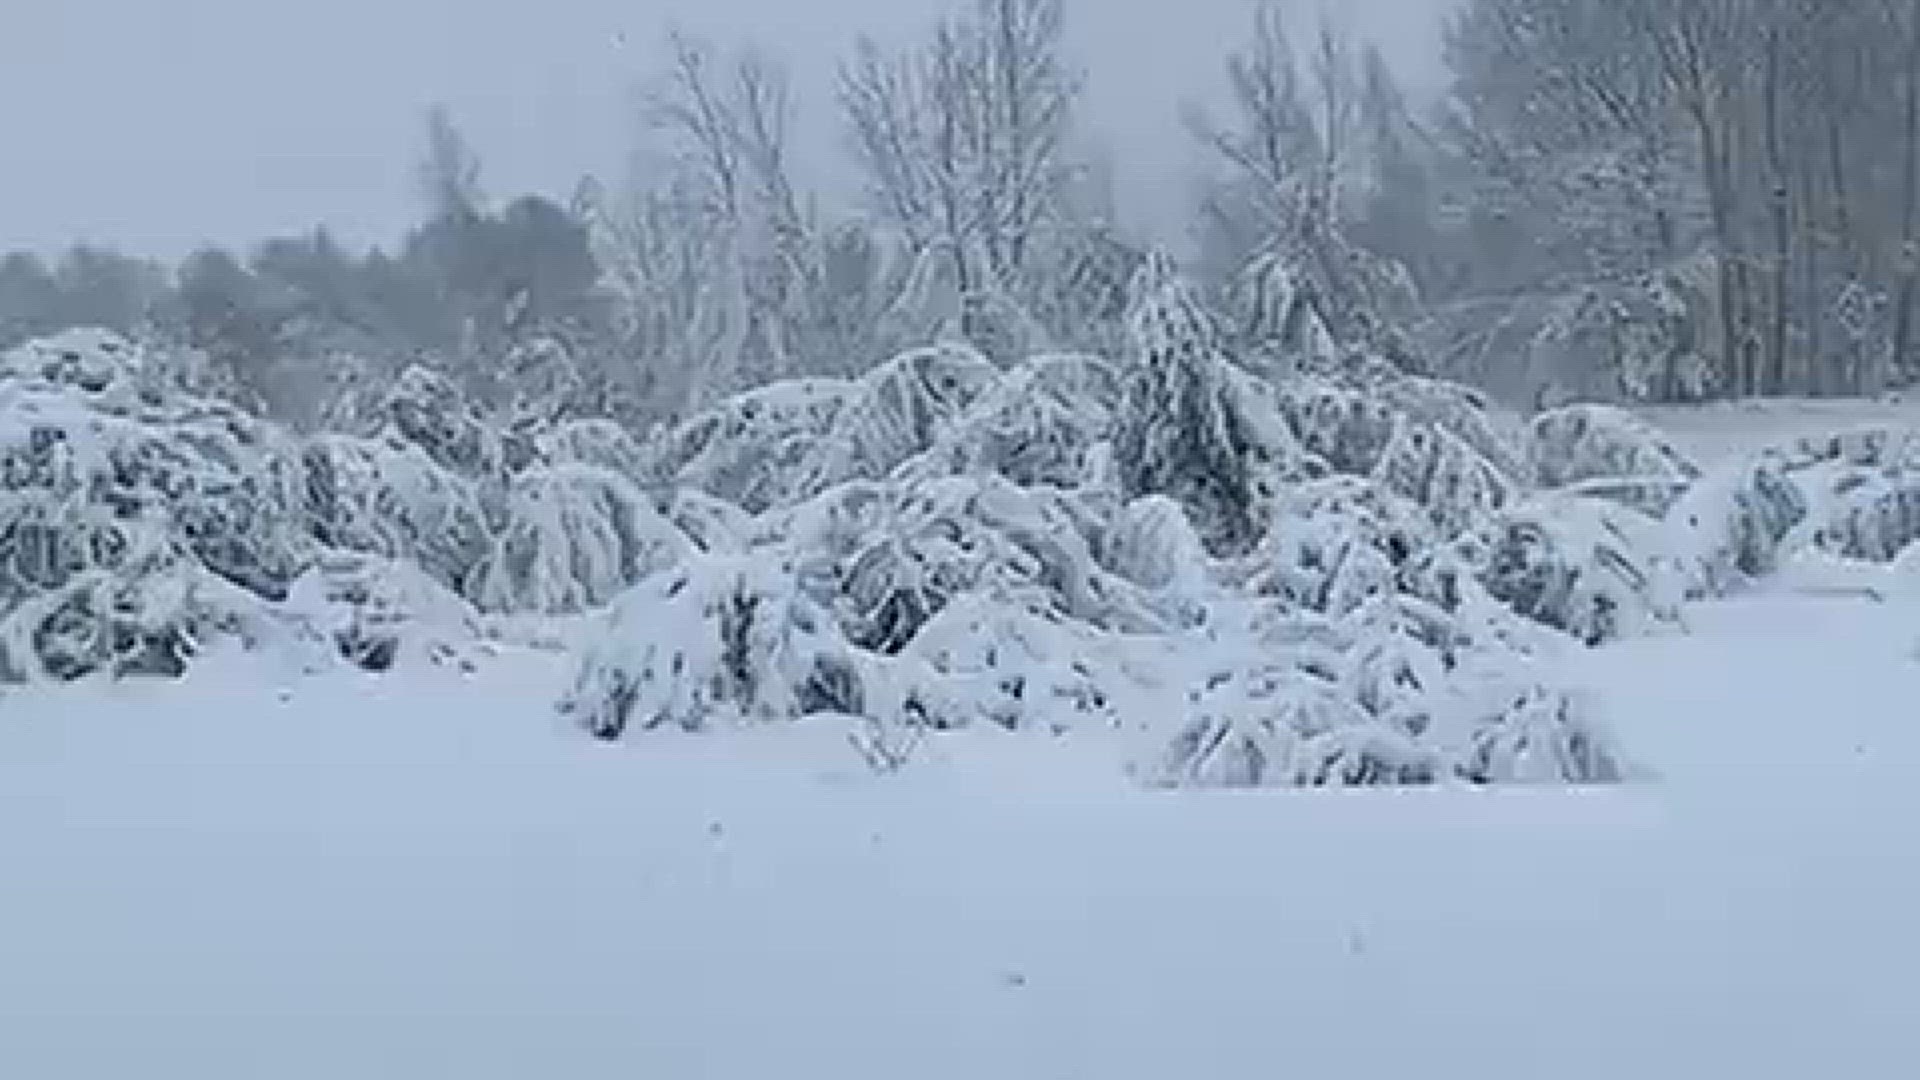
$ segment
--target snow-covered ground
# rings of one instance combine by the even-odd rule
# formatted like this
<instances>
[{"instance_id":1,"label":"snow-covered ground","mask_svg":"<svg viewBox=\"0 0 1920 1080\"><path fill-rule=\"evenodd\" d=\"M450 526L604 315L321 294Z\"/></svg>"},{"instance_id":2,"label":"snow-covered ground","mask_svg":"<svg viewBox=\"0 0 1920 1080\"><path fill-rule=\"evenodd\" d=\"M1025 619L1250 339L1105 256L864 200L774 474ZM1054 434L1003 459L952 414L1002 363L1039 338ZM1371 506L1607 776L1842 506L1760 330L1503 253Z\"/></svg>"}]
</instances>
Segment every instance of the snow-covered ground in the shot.
<instances>
[{"instance_id":1,"label":"snow-covered ground","mask_svg":"<svg viewBox=\"0 0 1920 1080\"><path fill-rule=\"evenodd\" d=\"M1643 406L1637 411L1666 433L1675 447L1700 464L1709 466L1808 437L1825 437L1850 428L1881 426L1920 428L1920 392L1909 391L1870 401L1851 399L1762 399L1715 403L1703 406Z\"/></svg>"},{"instance_id":2,"label":"snow-covered ground","mask_svg":"<svg viewBox=\"0 0 1920 1080\"><path fill-rule=\"evenodd\" d=\"M1785 589L1690 610L1690 634L1632 641L1568 660L1650 778L1611 788L1150 793L1129 785L1103 747L980 731L937 745L899 775L871 776L833 723L595 745L551 712L566 671L551 656L510 656L474 675L332 676L286 685L249 668L199 668L185 683L0 692L0 1076L30 1078L782 1078L1557 1077L1875 1077L1905 1074L1920 995L1920 711L1920 602L1795 593Z\"/></svg>"}]
</instances>

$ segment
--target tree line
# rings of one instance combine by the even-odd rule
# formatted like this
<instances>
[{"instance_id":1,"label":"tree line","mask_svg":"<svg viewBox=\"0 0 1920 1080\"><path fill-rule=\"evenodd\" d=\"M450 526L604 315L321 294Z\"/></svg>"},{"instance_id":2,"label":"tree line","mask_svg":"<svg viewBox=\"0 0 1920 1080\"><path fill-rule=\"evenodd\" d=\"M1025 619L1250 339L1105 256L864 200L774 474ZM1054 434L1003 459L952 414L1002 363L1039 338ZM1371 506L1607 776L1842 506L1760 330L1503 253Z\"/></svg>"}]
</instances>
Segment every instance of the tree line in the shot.
<instances>
[{"instance_id":1,"label":"tree line","mask_svg":"<svg viewBox=\"0 0 1920 1080\"><path fill-rule=\"evenodd\" d=\"M1481 382L1521 401L1559 394L1664 400L1769 393L1861 393L1911 379L1920 362L1920 2L1909 0L1464 0L1445 26L1448 89L1435 104L1413 101L1379 51L1327 21L1303 28L1269 2L1223 59L1224 107L1187 111L1193 139L1192 269L1250 358L1359 351ZM25 252L0 259L0 341L76 325L102 325L199 351L252 405L296 424L324 425L331 403L407 364L427 362L498 407L609 415L636 423L682 417L736 390L778 379L854 374L914 344L962 338L993 359L1121 347L1127 289L1153 242L1116 212L1111 174L1079 114L1084 77L1066 58L1064 0L965 0L918 40L895 48L862 41L841 64L834 103L864 198L840 212L805 186L794 166L795 93L776 56L669 34L641 108L650 165L615 184L588 177L569 195L492 196L478 157L444 109L428 116L420 160L423 220L390 247L350 251L323 230L265 241L250 251L200 250L173 267L92 246L48 262Z\"/></svg>"}]
</instances>

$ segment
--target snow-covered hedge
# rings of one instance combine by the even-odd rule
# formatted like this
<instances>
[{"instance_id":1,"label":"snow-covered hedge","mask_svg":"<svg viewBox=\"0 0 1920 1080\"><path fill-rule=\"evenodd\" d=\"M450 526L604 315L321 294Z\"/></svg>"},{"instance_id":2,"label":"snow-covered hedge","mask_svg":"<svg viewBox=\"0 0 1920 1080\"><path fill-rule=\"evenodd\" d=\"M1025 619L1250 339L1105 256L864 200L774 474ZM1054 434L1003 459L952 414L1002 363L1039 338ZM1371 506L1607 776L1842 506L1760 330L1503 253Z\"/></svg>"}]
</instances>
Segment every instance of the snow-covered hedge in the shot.
<instances>
[{"instance_id":1,"label":"snow-covered hedge","mask_svg":"<svg viewBox=\"0 0 1920 1080\"><path fill-rule=\"evenodd\" d=\"M37 344L0 367L0 661L13 676L179 671L210 635L257 641L288 632L363 670L459 658L501 618L596 614L562 709L601 739L830 715L859 717L884 732L990 725L1060 731L1099 729L1133 741L1142 778L1157 784L1332 785L1607 781L1622 774L1620 757L1581 705L1548 678L1552 651L1655 627L1671 616L1666 548L1654 520L1608 500L1564 491L1543 504L1536 489L1639 471L1645 442L1539 424L1525 437L1474 393L1359 353L1277 364L1279 383L1245 369L1171 262L1153 257L1135 279L1130 346L1120 357L1044 356L1002 369L962 345L916 349L854 380L780 383L738 395L643 440L607 420L493 414L423 367L356 406L339 429L301 439L142 370L139 350L113 339ZM1692 564L1749 567L1799 519L1750 487L1718 506L1691 492Z\"/></svg>"},{"instance_id":2,"label":"snow-covered hedge","mask_svg":"<svg viewBox=\"0 0 1920 1080\"><path fill-rule=\"evenodd\" d=\"M963 348L922 349L795 409L793 385L723 401L670 440L655 478L681 492L668 516L690 543L610 612L562 707L595 736L853 713L888 731L987 724L1060 731L1091 727L1137 738L1142 777L1152 783L1289 785L1612 781L1624 766L1582 705L1547 679L1543 654L1656 624L1668 613L1635 531L1617 527L1611 502L1561 496L1580 529L1548 524L1526 499L1533 482L1528 447L1476 394L1359 357L1317 376L1301 363L1277 386L1238 366L1197 297L1165 259L1153 258L1135 280L1132 347L1124 358L1044 357L1001 371Z\"/></svg>"}]
</instances>

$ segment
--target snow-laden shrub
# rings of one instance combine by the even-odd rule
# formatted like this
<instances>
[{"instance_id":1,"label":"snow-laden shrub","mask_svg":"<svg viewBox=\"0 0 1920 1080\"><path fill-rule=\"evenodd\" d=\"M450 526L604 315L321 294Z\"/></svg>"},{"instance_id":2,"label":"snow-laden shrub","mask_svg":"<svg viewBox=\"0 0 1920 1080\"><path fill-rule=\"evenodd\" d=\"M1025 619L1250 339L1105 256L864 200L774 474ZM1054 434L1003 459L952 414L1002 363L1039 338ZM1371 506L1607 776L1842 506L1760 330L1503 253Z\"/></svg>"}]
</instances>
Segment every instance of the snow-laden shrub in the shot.
<instances>
[{"instance_id":1,"label":"snow-laden shrub","mask_svg":"<svg viewBox=\"0 0 1920 1080\"><path fill-rule=\"evenodd\" d=\"M1534 782L1585 783L1618 781L1624 770L1608 736L1574 699L1544 684L1528 656L1478 647L1447 613L1406 596L1374 601L1338 620L1311 616L1257 616L1238 646L1193 681L1179 725L1151 765L1149 781L1167 787L1302 787ZM1217 635L1209 641L1234 641L1235 635Z\"/></svg>"},{"instance_id":2,"label":"snow-laden shrub","mask_svg":"<svg viewBox=\"0 0 1920 1080\"><path fill-rule=\"evenodd\" d=\"M51 387L69 387L86 394L99 403L104 395L119 390L115 396L104 400L122 406L137 396L152 364L146 350L114 332L98 329L74 329L24 343L0 354L0 377L12 382Z\"/></svg>"},{"instance_id":3,"label":"snow-laden shrub","mask_svg":"<svg viewBox=\"0 0 1920 1080\"><path fill-rule=\"evenodd\" d=\"M1645 421L1624 410L1608 406L1587 404L1564 407L1537 415L1527 427L1526 452L1533 483L1548 488L1567 489L1614 500L1657 517L1665 514L1701 472Z\"/></svg>"},{"instance_id":4,"label":"snow-laden shrub","mask_svg":"<svg viewBox=\"0 0 1920 1080\"><path fill-rule=\"evenodd\" d=\"M7 681L72 680L91 675L178 677L192 660L217 639L251 639L264 619L266 601L210 573L176 552L148 551L65 576L61 584L0 605L0 678Z\"/></svg>"},{"instance_id":5,"label":"snow-laden shrub","mask_svg":"<svg viewBox=\"0 0 1920 1080\"><path fill-rule=\"evenodd\" d=\"M1374 478L1428 511L1445 537L1485 524L1489 516L1511 501L1527 479L1523 459L1512 438L1495 419L1483 398L1465 388L1384 368L1374 377L1360 371L1339 383L1295 380L1279 388L1280 407L1301 445L1335 473Z\"/></svg>"},{"instance_id":6,"label":"snow-laden shrub","mask_svg":"<svg viewBox=\"0 0 1920 1080\"><path fill-rule=\"evenodd\" d=\"M1456 681L1466 742L1462 752L1455 754L1454 771L1461 778L1477 784L1519 783L1532 784L1606 784L1625 780L1627 767L1610 733L1592 721L1579 697L1540 682L1516 679L1513 672L1497 670L1469 674Z\"/></svg>"},{"instance_id":7,"label":"snow-laden shrub","mask_svg":"<svg viewBox=\"0 0 1920 1080\"><path fill-rule=\"evenodd\" d=\"M1254 595L1277 597L1298 608L1335 616L1347 614L1370 600L1402 591L1414 560L1436 543L1433 527L1416 506L1382 485L1355 477L1339 476L1303 484L1289 490L1275 509L1272 525L1259 548L1245 560L1245 588Z\"/></svg>"},{"instance_id":8,"label":"snow-laden shrub","mask_svg":"<svg viewBox=\"0 0 1920 1080\"><path fill-rule=\"evenodd\" d=\"M471 646L487 634L472 606L410 562L346 553L327 553L292 585L281 619L314 636L341 659L367 672L383 672L420 663L472 666Z\"/></svg>"},{"instance_id":9,"label":"snow-laden shrub","mask_svg":"<svg viewBox=\"0 0 1920 1080\"><path fill-rule=\"evenodd\" d=\"M609 470L637 483L647 480L650 464L644 447L619 424L605 419L576 419L555 424L540 433L536 441L540 458L551 465L582 464Z\"/></svg>"},{"instance_id":10,"label":"snow-laden shrub","mask_svg":"<svg viewBox=\"0 0 1920 1080\"><path fill-rule=\"evenodd\" d=\"M1517 484L1464 440L1446 428L1418 423L1402 418L1373 471L1374 480L1423 509L1443 539L1481 528L1517 497Z\"/></svg>"},{"instance_id":11,"label":"snow-laden shrub","mask_svg":"<svg viewBox=\"0 0 1920 1080\"><path fill-rule=\"evenodd\" d=\"M1195 691L1189 706L1194 716L1170 743L1152 778L1156 784L1169 787L1264 787L1356 786L1430 784L1441 776L1442 762L1403 736L1369 723L1363 709L1334 681L1308 669L1278 666L1236 673Z\"/></svg>"},{"instance_id":12,"label":"snow-laden shrub","mask_svg":"<svg viewBox=\"0 0 1920 1080\"><path fill-rule=\"evenodd\" d=\"M1892 561L1902 550L1920 538L1920 471L1891 470L1872 474L1853 473L1845 478L1834 493L1838 503L1816 537L1822 546L1850 558L1883 563Z\"/></svg>"},{"instance_id":13,"label":"snow-laden shrub","mask_svg":"<svg viewBox=\"0 0 1920 1080\"><path fill-rule=\"evenodd\" d=\"M1753 461L1707 475L1686 492L1667 513L1672 544L1687 573L1689 591L1696 595L1717 595L1772 572L1778 566L1783 542L1809 517L1812 507L1807 493L1788 472L1782 458L1769 453Z\"/></svg>"},{"instance_id":14,"label":"snow-laden shrub","mask_svg":"<svg viewBox=\"0 0 1920 1080\"><path fill-rule=\"evenodd\" d=\"M682 489L676 492L666 511L666 517L695 550L713 554L744 554L752 545L756 528L754 519L738 506L696 489Z\"/></svg>"},{"instance_id":15,"label":"snow-laden shrub","mask_svg":"<svg viewBox=\"0 0 1920 1080\"><path fill-rule=\"evenodd\" d=\"M417 447L442 468L469 478L494 475L506 465L506 451L498 431L486 422L479 408L447 376L418 364L405 368L391 386L369 403L368 414L357 418L363 433L391 444Z\"/></svg>"},{"instance_id":16,"label":"snow-laden shrub","mask_svg":"<svg viewBox=\"0 0 1920 1080\"><path fill-rule=\"evenodd\" d=\"M1398 374L1375 383L1371 390L1393 410L1412 421L1446 431L1486 459L1503 476L1522 483L1528 480L1525 452L1516 420L1495 410L1481 392L1459 384L1436 379Z\"/></svg>"},{"instance_id":17,"label":"snow-laden shrub","mask_svg":"<svg viewBox=\"0 0 1920 1080\"><path fill-rule=\"evenodd\" d=\"M1221 352L1216 325L1168 258L1156 254L1138 273L1129 321L1135 357L1118 421L1114 448L1125 494L1130 498L1156 494L1171 496L1186 507L1198 532L1213 552L1242 552L1256 542L1281 481L1296 472L1302 454L1273 398L1256 390L1257 381L1234 368Z\"/></svg>"},{"instance_id":18,"label":"snow-laden shrub","mask_svg":"<svg viewBox=\"0 0 1920 1080\"><path fill-rule=\"evenodd\" d=\"M693 732L719 724L795 719L817 713L860 715L865 707L861 661L839 636L833 617L805 594L791 570L771 558L701 556L656 575L622 598L608 616L604 634L584 658L560 710L598 738L614 740L627 733L669 727Z\"/></svg>"},{"instance_id":19,"label":"snow-laden shrub","mask_svg":"<svg viewBox=\"0 0 1920 1080\"><path fill-rule=\"evenodd\" d=\"M1200 539L1180 504L1165 496L1147 496L1127 503L1104 535L1098 551L1101 564L1124 579L1146 589L1197 599L1208 590L1210 560Z\"/></svg>"},{"instance_id":20,"label":"snow-laden shrub","mask_svg":"<svg viewBox=\"0 0 1920 1080\"><path fill-rule=\"evenodd\" d=\"M1400 418L1390 403L1380 398L1326 383L1292 384L1284 387L1280 397L1281 408L1300 444L1334 472L1356 475L1372 475L1399 428Z\"/></svg>"},{"instance_id":21,"label":"snow-laden shrub","mask_svg":"<svg viewBox=\"0 0 1920 1080\"><path fill-rule=\"evenodd\" d=\"M1157 625L1158 619L1136 589L1096 564L1086 528L1068 497L1056 492L1021 488L995 476L949 478L912 485L850 486L830 492L797 515L789 529L791 547L816 579L824 580L851 641L882 654L899 652L953 597L989 589L1035 610L1050 612L1103 627L1137 628Z\"/></svg>"},{"instance_id":22,"label":"snow-laden shrub","mask_svg":"<svg viewBox=\"0 0 1920 1080\"><path fill-rule=\"evenodd\" d=\"M1565 632L1592 646L1626 635L1646 633L1678 619L1678 587L1660 550L1658 523L1630 509L1601 500L1562 495L1543 498L1511 509L1491 532L1479 578L1489 593L1519 614Z\"/></svg>"},{"instance_id":23,"label":"snow-laden shrub","mask_svg":"<svg viewBox=\"0 0 1920 1080\"><path fill-rule=\"evenodd\" d=\"M467 591L483 609L498 612L572 613L604 605L629 586L689 555L692 546L673 524L657 512L640 489L619 474L593 465L571 464L530 470L515 478L505 506L505 525L493 539L491 549L475 568Z\"/></svg>"},{"instance_id":24,"label":"snow-laden shrub","mask_svg":"<svg viewBox=\"0 0 1920 1080\"><path fill-rule=\"evenodd\" d=\"M900 656L870 668L868 706L874 712L933 730L951 730L985 723L1012 730L1036 729L1064 732L1090 723L1111 725L1129 710L1141 686L1124 672L1128 643L1081 623L985 592L974 592L953 601L932 617Z\"/></svg>"},{"instance_id":25,"label":"snow-laden shrub","mask_svg":"<svg viewBox=\"0 0 1920 1080\"><path fill-rule=\"evenodd\" d=\"M694 488L756 513L804 498L810 459L858 389L854 384L830 380L802 380L774 384L725 399L662 435L649 449L649 479Z\"/></svg>"},{"instance_id":26,"label":"snow-laden shrub","mask_svg":"<svg viewBox=\"0 0 1920 1080\"><path fill-rule=\"evenodd\" d=\"M1920 431L1883 427L1866 427L1839 432L1823 438L1802 440L1790 451L1773 455L1781 471L1790 473L1807 506L1798 526L1779 546L1795 550L1808 544L1847 559L1887 563L1920 536Z\"/></svg>"},{"instance_id":27,"label":"snow-laden shrub","mask_svg":"<svg viewBox=\"0 0 1920 1080\"><path fill-rule=\"evenodd\" d=\"M1920 432L1910 428L1896 428L1881 426L1862 426L1834 433L1823 437L1802 439L1795 447L1796 456L1808 462L1832 462L1856 468L1920 468Z\"/></svg>"},{"instance_id":28,"label":"snow-laden shrub","mask_svg":"<svg viewBox=\"0 0 1920 1080\"><path fill-rule=\"evenodd\" d=\"M254 607L279 596L312 556L312 545L302 529L296 478L288 443L273 430L226 405L143 384L138 352L114 335L75 333L21 347L0 360L0 642L0 667L11 678L74 678L100 670L126 674L177 674L211 634L242 633Z\"/></svg>"},{"instance_id":29,"label":"snow-laden shrub","mask_svg":"<svg viewBox=\"0 0 1920 1080\"><path fill-rule=\"evenodd\" d=\"M564 707L596 735L833 713L920 731L981 724L1049 730L1096 729L1145 740L1149 779L1162 784L1324 785L1607 781L1620 775L1617 755L1575 700L1556 689L1542 660L1557 647L1657 626L1667 615L1656 524L1608 502L1570 498L1564 510L1526 503L1532 469L1523 444L1475 394L1352 351L1330 372L1293 371L1280 386L1258 379L1227 356L1210 316L1165 259L1151 259L1135 280L1128 362L1049 356L1001 372L965 348L912 352L829 394L797 395L794 383L729 399L649 446L650 476L684 552L617 602L600 642L583 657Z\"/></svg>"},{"instance_id":30,"label":"snow-laden shrub","mask_svg":"<svg viewBox=\"0 0 1920 1080\"><path fill-rule=\"evenodd\" d=\"M981 354L960 345L942 345L909 352L885 363L862 377L826 432L813 444L802 471L802 497L848 481L884 479L909 459L928 450L999 379L999 370Z\"/></svg>"},{"instance_id":31,"label":"snow-laden shrub","mask_svg":"<svg viewBox=\"0 0 1920 1080\"><path fill-rule=\"evenodd\" d=\"M1073 356L1043 356L1024 363L999 378L941 433L931 448L907 466L906 476L931 476L993 472L1022 485L1076 486L1086 477L1094 449L1110 438L1123 389L1118 371L1101 359Z\"/></svg>"},{"instance_id":32,"label":"snow-laden shrub","mask_svg":"<svg viewBox=\"0 0 1920 1080\"><path fill-rule=\"evenodd\" d=\"M302 457L304 510L316 540L328 547L396 559L412 560L443 585L462 589L490 546L492 530L483 484L441 466L422 446L325 433L308 442Z\"/></svg>"}]
</instances>

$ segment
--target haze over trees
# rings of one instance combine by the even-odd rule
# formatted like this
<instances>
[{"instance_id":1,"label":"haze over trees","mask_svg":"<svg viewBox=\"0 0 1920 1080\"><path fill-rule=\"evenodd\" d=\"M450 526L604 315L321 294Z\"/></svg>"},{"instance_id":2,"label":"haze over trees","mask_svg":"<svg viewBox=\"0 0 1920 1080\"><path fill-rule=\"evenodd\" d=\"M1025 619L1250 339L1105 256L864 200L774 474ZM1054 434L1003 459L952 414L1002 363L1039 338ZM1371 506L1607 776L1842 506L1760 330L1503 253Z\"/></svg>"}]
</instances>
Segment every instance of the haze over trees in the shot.
<instances>
[{"instance_id":1,"label":"haze over trees","mask_svg":"<svg viewBox=\"0 0 1920 1080\"><path fill-rule=\"evenodd\" d=\"M422 127L420 224L380 250L346 251L325 231L264 240L250 251L200 251L176 265L80 246L49 262L24 251L0 259L0 342L95 325L199 350L279 417L312 424L348 358L391 370L420 359L491 395L520 355L558 349L628 419L683 417L723 395L779 377L856 374L906 347L950 337L1002 359L1048 350L1112 350L1120 340L1125 285L1151 246L1192 252L1192 272L1244 335L1301 332L1263 300L1278 260L1311 294L1328 332L1529 404L1572 397L1670 400L1755 394L1865 392L1911 378L1920 348L1920 166L1920 15L1900 0L1719 0L1682 6L1648 0L1465 0L1445 25L1446 90L1437 102L1411 99L1377 49L1279 3L1262 4L1222 58L1223 107L1189 111L1194 207L1190 236L1151 236L1116 217L1105 160L1076 119L1084 82L1061 48L1070 6L1055 0L977 0L902 46L849 42L834 101L797 102L778 56L761 44L720 45L677 32L662 42L637 124L650 151L640 175L586 179L575 192L517 196L488 191L482 156L441 108ZM858 204L819 197L795 171L794 122L801 106L835 113L844 164L863 178Z\"/></svg>"}]
</instances>

